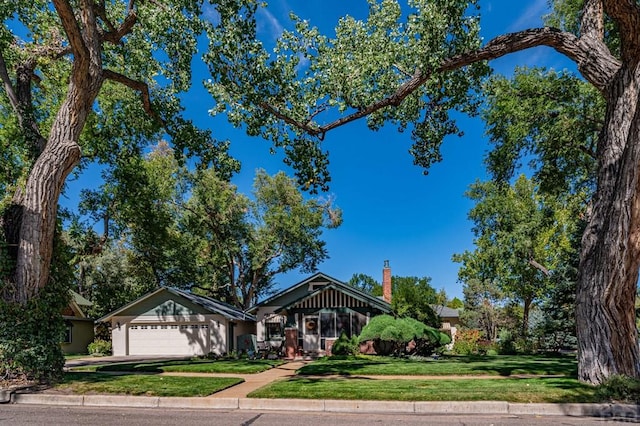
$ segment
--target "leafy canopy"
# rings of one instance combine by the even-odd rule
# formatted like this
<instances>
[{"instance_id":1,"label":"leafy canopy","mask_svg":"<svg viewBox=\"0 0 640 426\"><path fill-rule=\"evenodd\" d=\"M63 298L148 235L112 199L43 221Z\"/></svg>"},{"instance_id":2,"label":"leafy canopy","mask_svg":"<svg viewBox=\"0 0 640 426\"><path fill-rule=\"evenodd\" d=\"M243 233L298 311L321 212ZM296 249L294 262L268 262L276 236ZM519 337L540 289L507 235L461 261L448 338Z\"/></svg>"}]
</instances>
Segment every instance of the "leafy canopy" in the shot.
<instances>
[{"instance_id":1,"label":"leafy canopy","mask_svg":"<svg viewBox=\"0 0 640 426\"><path fill-rule=\"evenodd\" d=\"M211 42L206 58L212 77L207 86L216 103L211 114L225 113L234 126L245 126L249 135L260 135L285 150L288 163L294 166L299 183L310 189L326 189L329 181L328 152L322 149L321 142L328 131L346 122L366 116L368 126L375 131L388 121L401 131L410 130L414 143L411 150L417 164L426 167L440 160L439 146L446 135L459 133L449 114L450 109L474 114L479 102L475 90L488 69L482 62L441 75L428 73L438 68L444 59L480 46L478 16L469 15L477 6L475 1L427 0L410 0L405 5L395 0L369 0L369 15L365 21L346 16L337 23L334 37L325 36L309 22L291 14L293 29L284 31L271 53L256 36L256 14L259 4L253 1L232 1L220 6L219 25L209 29ZM413 92L397 89L411 83L412 78L425 79L424 83ZM386 97L394 98L377 106Z\"/></svg>"}]
</instances>

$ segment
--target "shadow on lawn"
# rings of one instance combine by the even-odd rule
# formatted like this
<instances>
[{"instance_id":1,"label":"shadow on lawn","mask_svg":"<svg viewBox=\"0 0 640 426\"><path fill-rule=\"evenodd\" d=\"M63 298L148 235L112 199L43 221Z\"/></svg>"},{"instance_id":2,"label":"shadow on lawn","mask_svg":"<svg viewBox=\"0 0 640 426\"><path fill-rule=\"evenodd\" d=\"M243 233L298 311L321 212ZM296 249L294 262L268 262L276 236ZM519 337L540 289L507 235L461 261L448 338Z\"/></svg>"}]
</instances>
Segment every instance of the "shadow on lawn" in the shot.
<instances>
[{"instance_id":1,"label":"shadow on lawn","mask_svg":"<svg viewBox=\"0 0 640 426\"><path fill-rule=\"evenodd\" d=\"M390 361L386 359L373 359L369 358L365 359L352 357L345 357L333 356L325 360L319 360L304 366L297 371L297 375L308 376L337 375L349 376L358 373L358 370L374 365L380 366L391 365L397 361Z\"/></svg>"},{"instance_id":2,"label":"shadow on lawn","mask_svg":"<svg viewBox=\"0 0 640 426\"><path fill-rule=\"evenodd\" d=\"M478 364L470 366L471 370L483 374L495 374L507 377L515 375L533 375L564 376L573 378L577 378L577 363L574 356L558 356L548 357L521 355L517 356L501 357L502 356L491 357L482 357L478 356L470 357L466 357L465 363L470 364Z\"/></svg>"}]
</instances>

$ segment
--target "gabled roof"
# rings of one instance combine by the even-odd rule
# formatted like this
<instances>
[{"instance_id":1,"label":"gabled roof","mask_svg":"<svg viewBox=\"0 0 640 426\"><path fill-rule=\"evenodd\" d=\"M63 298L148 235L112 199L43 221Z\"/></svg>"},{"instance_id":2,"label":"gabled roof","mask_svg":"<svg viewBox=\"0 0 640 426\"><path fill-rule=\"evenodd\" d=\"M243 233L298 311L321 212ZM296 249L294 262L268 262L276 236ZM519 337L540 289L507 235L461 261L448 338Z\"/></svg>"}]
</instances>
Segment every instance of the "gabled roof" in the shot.
<instances>
[{"instance_id":1,"label":"gabled roof","mask_svg":"<svg viewBox=\"0 0 640 426\"><path fill-rule=\"evenodd\" d=\"M73 318L78 319L83 318L87 318L86 314L84 311L84 309L93 305L94 304L76 292L70 289L71 298L69 302L69 307L74 314L73 316L63 316L66 318Z\"/></svg>"},{"instance_id":2,"label":"gabled roof","mask_svg":"<svg viewBox=\"0 0 640 426\"><path fill-rule=\"evenodd\" d=\"M306 294L299 298L280 307L277 311L282 311L316 295L330 288L339 291L364 302L385 312L391 312L390 304L380 298L373 296L328 275L319 272L302 281L249 308L246 312L254 312L262 306L266 306L273 305L276 300L299 289L313 281L326 280L329 284L312 292Z\"/></svg>"},{"instance_id":3,"label":"gabled roof","mask_svg":"<svg viewBox=\"0 0 640 426\"><path fill-rule=\"evenodd\" d=\"M450 308L446 306L440 305L431 305L431 307L434 311L439 317L458 318L459 316L459 310L457 309Z\"/></svg>"},{"instance_id":4,"label":"gabled roof","mask_svg":"<svg viewBox=\"0 0 640 426\"><path fill-rule=\"evenodd\" d=\"M165 291L177 296L184 298L193 303L201 307L212 314L219 314L230 320L236 320L255 321L256 317L233 306L218 300L204 296L198 296L186 291L167 287L161 287L156 290L146 294L130 303L98 319L97 322L109 321L113 317L123 312L133 306L162 292Z\"/></svg>"},{"instance_id":5,"label":"gabled roof","mask_svg":"<svg viewBox=\"0 0 640 426\"><path fill-rule=\"evenodd\" d=\"M69 292L71 293L72 299L77 305L82 306L91 306L94 304L93 303L76 292L72 290Z\"/></svg>"},{"instance_id":6,"label":"gabled roof","mask_svg":"<svg viewBox=\"0 0 640 426\"><path fill-rule=\"evenodd\" d=\"M350 286L341 285L337 283L331 283L316 290L288 304L277 309L274 313L277 313L288 310L302 303L307 300L312 299L318 295L331 289L339 291L380 310L383 312L387 313L391 311L390 305L383 300L376 297L373 297Z\"/></svg>"}]
</instances>

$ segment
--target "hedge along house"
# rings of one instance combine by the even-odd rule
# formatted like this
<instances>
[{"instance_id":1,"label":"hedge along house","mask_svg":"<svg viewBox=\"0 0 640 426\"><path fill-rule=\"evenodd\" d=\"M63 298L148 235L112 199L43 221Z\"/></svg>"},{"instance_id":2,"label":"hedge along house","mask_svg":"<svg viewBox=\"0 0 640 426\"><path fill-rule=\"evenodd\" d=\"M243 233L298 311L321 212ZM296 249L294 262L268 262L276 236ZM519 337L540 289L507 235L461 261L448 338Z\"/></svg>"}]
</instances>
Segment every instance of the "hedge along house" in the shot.
<instances>
[{"instance_id":1,"label":"hedge along house","mask_svg":"<svg viewBox=\"0 0 640 426\"><path fill-rule=\"evenodd\" d=\"M348 336L357 335L372 316L391 313L390 302L370 295L323 273L317 273L247 310L256 316L257 322L256 328L258 344L272 347L284 344L286 358L292 358L303 353L313 355L329 354L333 343L344 330ZM387 261L383 273L383 294L391 295L391 276Z\"/></svg>"},{"instance_id":2,"label":"hedge along house","mask_svg":"<svg viewBox=\"0 0 640 426\"><path fill-rule=\"evenodd\" d=\"M172 288L162 287L99 319L98 322L110 322L111 328L113 355L121 356L132 355L181 355L188 356L212 353L222 355L233 350L236 336L255 333L255 317L221 301Z\"/></svg>"}]
</instances>

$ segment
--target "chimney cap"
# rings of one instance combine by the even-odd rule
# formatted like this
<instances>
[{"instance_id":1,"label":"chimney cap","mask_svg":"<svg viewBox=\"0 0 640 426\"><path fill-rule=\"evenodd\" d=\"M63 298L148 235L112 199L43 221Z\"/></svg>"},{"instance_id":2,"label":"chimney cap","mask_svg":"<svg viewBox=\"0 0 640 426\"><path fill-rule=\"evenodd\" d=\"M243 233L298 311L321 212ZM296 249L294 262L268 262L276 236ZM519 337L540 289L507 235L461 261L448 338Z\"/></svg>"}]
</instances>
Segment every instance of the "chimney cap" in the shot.
<instances>
[{"instance_id":1,"label":"chimney cap","mask_svg":"<svg viewBox=\"0 0 640 426\"><path fill-rule=\"evenodd\" d=\"M384 268L389 268L389 260L385 260L384 263Z\"/></svg>"}]
</instances>

